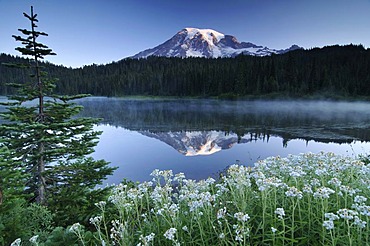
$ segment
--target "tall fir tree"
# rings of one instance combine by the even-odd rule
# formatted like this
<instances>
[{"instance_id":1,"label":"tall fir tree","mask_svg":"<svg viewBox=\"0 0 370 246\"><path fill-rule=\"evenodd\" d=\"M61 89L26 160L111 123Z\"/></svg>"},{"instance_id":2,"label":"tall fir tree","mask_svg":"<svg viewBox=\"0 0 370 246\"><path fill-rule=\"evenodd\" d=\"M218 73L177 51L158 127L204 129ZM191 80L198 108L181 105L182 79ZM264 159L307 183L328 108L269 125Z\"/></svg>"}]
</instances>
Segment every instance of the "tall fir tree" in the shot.
<instances>
[{"instance_id":1,"label":"tall fir tree","mask_svg":"<svg viewBox=\"0 0 370 246\"><path fill-rule=\"evenodd\" d=\"M43 32L36 31L38 19L31 6L31 14L23 14L31 22L31 30L19 29L23 36L13 36L15 40L20 42L25 46L16 48L21 54L31 57L30 62L26 64L7 64L11 66L26 69L31 73L30 80L21 84L15 83L9 84L17 89L17 94L8 97L9 102L5 103L7 111L1 115L5 121L0 127L0 135L3 145L7 147L7 151L2 151L0 158L0 175L9 175L10 169L14 170L12 178L17 178L17 182L4 182L3 187L5 199L8 190L15 190L19 191L20 183L24 186L23 193L30 201L49 206L56 213L68 220L68 213L73 216L72 212L67 210L71 208L89 209L93 207L93 203L99 201L107 190L95 189L107 175L113 174L114 169L103 160L95 160L87 155L92 153L97 143L100 132L94 131L93 126L99 121L98 119L73 117L83 109L71 100L88 96L84 94L69 96L53 94L56 80L48 78L48 74L42 71L43 60L45 56L56 54L45 45L39 42L37 38L48 35Z\"/></svg>"}]
</instances>

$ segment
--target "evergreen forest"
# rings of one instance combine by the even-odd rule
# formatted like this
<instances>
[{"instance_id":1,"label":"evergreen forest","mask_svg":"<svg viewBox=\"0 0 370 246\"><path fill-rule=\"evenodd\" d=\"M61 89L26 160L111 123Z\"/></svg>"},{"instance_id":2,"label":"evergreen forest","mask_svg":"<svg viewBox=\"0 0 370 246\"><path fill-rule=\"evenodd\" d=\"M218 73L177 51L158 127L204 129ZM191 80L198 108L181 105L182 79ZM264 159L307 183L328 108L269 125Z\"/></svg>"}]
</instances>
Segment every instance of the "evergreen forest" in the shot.
<instances>
[{"instance_id":1,"label":"evergreen forest","mask_svg":"<svg viewBox=\"0 0 370 246\"><path fill-rule=\"evenodd\" d=\"M200 58L182 58L150 57L143 59L133 59L129 58L103 65L94 64L77 68L70 68L45 62L42 65L50 77L60 78L56 85L55 93L70 94L89 93L95 96L120 96L133 95L156 96L239 98L252 96L305 97L327 97L336 98L365 97L370 94L370 49L366 49L361 45L350 45L342 46L337 45L305 50L296 50L285 54L260 57L242 55L232 58L220 58L216 59ZM9 82L21 83L27 79L29 72L24 69L12 69L5 66L0 66L0 94L5 95L15 93L5 84ZM0 63L30 63L30 60L5 54L0 54Z\"/></svg>"}]
</instances>

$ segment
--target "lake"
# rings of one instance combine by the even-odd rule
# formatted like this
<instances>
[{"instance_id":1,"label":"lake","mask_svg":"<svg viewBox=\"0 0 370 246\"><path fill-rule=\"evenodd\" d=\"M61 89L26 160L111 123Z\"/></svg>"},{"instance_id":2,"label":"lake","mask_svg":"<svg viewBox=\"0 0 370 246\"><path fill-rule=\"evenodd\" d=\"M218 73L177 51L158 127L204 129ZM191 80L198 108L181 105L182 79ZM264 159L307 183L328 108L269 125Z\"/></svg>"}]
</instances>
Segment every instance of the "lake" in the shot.
<instances>
[{"instance_id":1,"label":"lake","mask_svg":"<svg viewBox=\"0 0 370 246\"><path fill-rule=\"evenodd\" d=\"M370 102L307 101L303 100L294 101L264 100L242 101L232 101L197 99L172 100L148 99L128 99L92 97L77 101L85 107L81 115L102 118L101 122L95 129L103 132L93 156L98 159L104 159L119 167L107 180L108 184L117 184L124 178L134 181L143 181L151 179L150 173L155 169L171 169L174 173L183 172L188 178L200 180L209 177L216 177L230 165L236 163L251 166L258 160L271 156L284 156L306 152L330 151L339 154L353 156L370 153Z\"/></svg>"}]
</instances>

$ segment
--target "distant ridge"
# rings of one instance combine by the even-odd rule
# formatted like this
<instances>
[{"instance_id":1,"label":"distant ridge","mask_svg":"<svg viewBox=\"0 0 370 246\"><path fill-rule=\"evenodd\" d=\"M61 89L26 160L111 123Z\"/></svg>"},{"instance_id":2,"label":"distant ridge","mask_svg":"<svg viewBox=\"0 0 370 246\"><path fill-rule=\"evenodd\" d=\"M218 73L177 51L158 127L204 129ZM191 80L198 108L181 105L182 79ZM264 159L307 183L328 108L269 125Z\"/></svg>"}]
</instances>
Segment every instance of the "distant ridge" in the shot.
<instances>
[{"instance_id":1,"label":"distant ridge","mask_svg":"<svg viewBox=\"0 0 370 246\"><path fill-rule=\"evenodd\" d=\"M286 49L280 50L272 49L248 42L239 42L235 36L230 35L226 35L212 29L206 29L192 28L188 27L180 31L171 38L163 43L153 48L145 50L133 56L132 58L145 58L149 56L178 57L204 57L208 58L229 57L233 57L237 55L242 54L257 56L264 56L274 54L281 54L292 50L303 49L295 44Z\"/></svg>"}]
</instances>

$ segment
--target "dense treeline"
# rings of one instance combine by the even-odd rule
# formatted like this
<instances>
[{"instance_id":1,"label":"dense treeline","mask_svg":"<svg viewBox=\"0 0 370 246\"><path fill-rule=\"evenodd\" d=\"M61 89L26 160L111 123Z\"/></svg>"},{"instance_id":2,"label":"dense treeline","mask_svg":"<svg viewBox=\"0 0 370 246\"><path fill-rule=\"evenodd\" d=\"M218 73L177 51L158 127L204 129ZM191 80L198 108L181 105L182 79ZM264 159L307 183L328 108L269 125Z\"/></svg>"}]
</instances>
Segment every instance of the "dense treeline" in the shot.
<instances>
[{"instance_id":1,"label":"dense treeline","mask_svg":"<svg viewBox=\"0 0 370 246\"><path fill-rule=\"evenodd\" d=\"M366 49L361 45L352 45L342 46L338 45L308 50L297 50L281 55L274 55L265 57L241 56L233 58L208 59L204 58L178 58L150 57L146 59L126 59L104 65L91 65L75 69L45 63L46 69L51 77L58 77L57 92L66 94L87 93L106 96L141 95L168 96L198 96L202 97L217 96L240 96L273 94L295 96L307 96L319 94L333 96L370 96L370 49ZM0 66L0 94L7 94L12 93L3 85L7 82L22 81L29 75L21 71L15 72L4 66ZM29 62L26 60L2 54L0 58L0 62Z\"/></svg>"}]
</instances>

